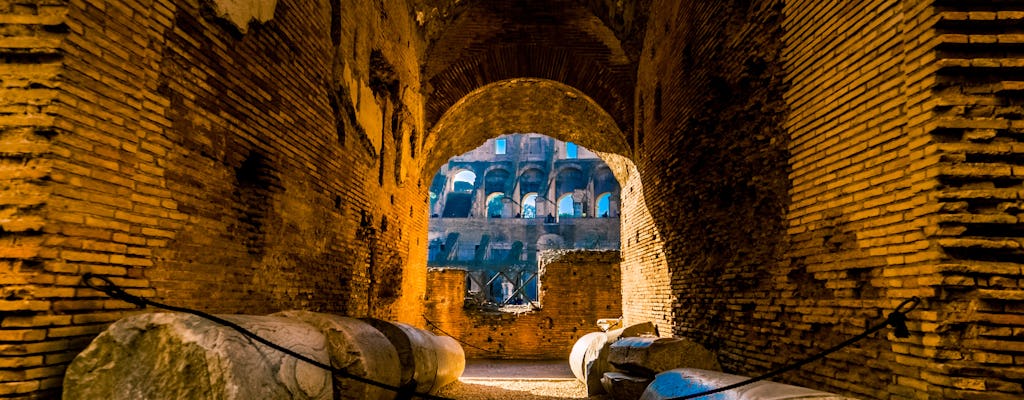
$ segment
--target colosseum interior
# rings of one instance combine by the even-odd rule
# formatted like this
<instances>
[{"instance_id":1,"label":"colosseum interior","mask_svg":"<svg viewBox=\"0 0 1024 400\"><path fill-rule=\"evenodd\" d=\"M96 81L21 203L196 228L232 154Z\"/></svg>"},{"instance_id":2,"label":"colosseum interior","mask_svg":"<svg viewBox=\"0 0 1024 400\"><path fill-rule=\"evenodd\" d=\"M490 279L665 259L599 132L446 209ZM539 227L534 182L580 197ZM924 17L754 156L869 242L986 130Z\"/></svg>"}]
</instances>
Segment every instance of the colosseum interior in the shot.
<instances>
[{"instance_id":1,"label":"colosseum interior","mask_svg":"<svg viewBox=\"0 0 1024 400\"><path fill-rule=\"evenodd\" d=\"M59 398L65 369L98 333L136 307L81 285L86 272L110 278L133 294L217 314L265 314L292 309L391 319L426 328L426 318L452 318L428 283L428 228L431 178L450 159L505 133L538 133L586 147L603 158L620 184L620 255L609 261L619 272L614 294L570 293L622 316L626 323L653 321L661 335L688 338L716 352L724 370L752 376L861 332L909 297L923 302L909 317L909 339L884 332L777 380L863 399L1020 399L1024 392L1024 228L1024 54L1024 2L1016 0L716 0L0 0L0 287L0 398Z\"/></svg>"}]
</instances>

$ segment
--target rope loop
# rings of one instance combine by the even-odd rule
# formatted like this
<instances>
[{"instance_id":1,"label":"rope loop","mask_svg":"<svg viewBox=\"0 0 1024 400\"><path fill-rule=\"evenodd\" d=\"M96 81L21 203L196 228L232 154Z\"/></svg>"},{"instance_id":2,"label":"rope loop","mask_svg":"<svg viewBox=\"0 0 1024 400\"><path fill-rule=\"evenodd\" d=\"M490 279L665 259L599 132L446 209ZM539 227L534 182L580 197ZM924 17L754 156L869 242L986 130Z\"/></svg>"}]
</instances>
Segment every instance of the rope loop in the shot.
<instances>
[{"instance_id":1,"label":"rope loop","mask_svg":"<svg viewBox=\"0 0 1024 400\"><path fill-rule=\"evenodd\" d=\"M895 310L891 312L887 318L886 323L887 325L892 327L893 329L894 336L898 338L907 338L910 336L908 328L906 324L906 313L914 310L920 303L920 297L914 296L898 305ZM909 307L905 310L903 309L909 305Z\"/></svg>"},{"instance_id":2,"label":"rope loop","mask_svg":"<svg viewBox=\"0 0 1024 400\"><path fill-rule=\"evenodd\" d=\"M87 273L83 275L82 283L89 288L102 292L112 298L119 299L135 305L141 309L145 308L149 302L143 298L129 294L107 277L103 276L98 276L91 273ZM101 285L97 285L91 280L98 279L104 283Z\"/></svg>"}]
</instances>

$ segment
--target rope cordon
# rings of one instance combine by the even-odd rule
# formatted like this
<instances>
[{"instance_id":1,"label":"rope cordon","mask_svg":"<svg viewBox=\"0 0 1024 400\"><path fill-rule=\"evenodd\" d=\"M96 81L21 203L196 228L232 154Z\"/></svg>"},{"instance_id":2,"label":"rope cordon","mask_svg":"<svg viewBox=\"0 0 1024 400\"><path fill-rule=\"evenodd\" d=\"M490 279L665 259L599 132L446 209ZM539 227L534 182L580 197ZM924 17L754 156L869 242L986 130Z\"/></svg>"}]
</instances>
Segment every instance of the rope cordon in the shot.
<instances>
[{"instance_id":1,"label":"rope cordon","mask_svg":"<svg viewBox=\"0 0 1024 400\"><path fill-rule=\"evenodd\" d=\"M151 306L162 309L194 315L232 329L246 337L295 358L344 378L350 379L363 383L396 392L398 399L409 399L416 397L431 400L454 400L448 398L414 391L415 381L401 387L391 385L353 374L345 370L327 365L272 342L232 322L204 312L183 307L168 305L130 294L107 277L86 273L82 279L82 285L101 292L112 298L118 299L135 305L140 308ZM798 369L803 366L853 344L887 327L892 327L894 336L898 338L905 338L910 336L906 321L906 314L915 309L922 300L915 296L902 302L887 316L886 320L868 328L862 333L809 357L756 377L720 388L669 399L670 400L686 400L699 398L734 389L774 377L783 373ZM427 320L429 324L443 333L438 326ZM92 280L99 280L103 284L97 284ZM478 348L487 351L494 351Z\"/></svg>"}]
</instances>

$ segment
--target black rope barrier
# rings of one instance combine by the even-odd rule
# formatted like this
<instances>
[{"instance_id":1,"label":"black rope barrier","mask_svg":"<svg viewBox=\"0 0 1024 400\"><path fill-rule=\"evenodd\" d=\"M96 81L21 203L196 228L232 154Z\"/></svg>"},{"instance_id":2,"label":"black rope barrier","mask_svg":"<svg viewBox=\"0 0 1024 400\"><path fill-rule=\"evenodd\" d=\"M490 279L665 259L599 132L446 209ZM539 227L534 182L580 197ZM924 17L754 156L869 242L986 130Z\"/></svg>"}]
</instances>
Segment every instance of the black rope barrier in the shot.
<instances>
[{"instance_id":1,"label":"black rope barrier","mask_svg":"<svg viewBox=\"0 0 1024 400\"><path fill-rule=\"evenodd\" d=\"M889 314L886 320L868 328L864 332L831 347L819 353L756 377L716 389L668 399L669 400L686 400L699 398L749 385L799 368L805 365L823 358L828 355L853 344L888 326L893 326L894 335L898 338L905 338L910 336L906 323L906 314L916 308L920 303L921 299L915 296L900 303L893 312ZM903 308L910 306L905 310Z\"/></svg>"},{"instance_id":2,"label":"black rope barrier","mask_svg":"<svg viewBox=\"0 0 1024 400\"><path fill-rule=\"evenodd\" d=\"M422 315L427 324L435 329L442 334L452 338L458 342L469 347L477 349L486 352L494 354L500 354L503 352L499 351L491 350L480 347L467 342L458 337L452 335L448 333L441 328L430 320L424 315Z\"/></svg>"},{"instance_id":3,"label":"black rope barrier","mask_svg":"<svg viewBox=\"0 0 1024 400\"><path fill-rule=\"evenodd\" d=\"M201 311L159 303L145 298L129 294L106 277L85 273L81 283L90 288L102 292L110 297L128 302L142 308L151 306L162 309L194 315L233 329L249 339L254 340L271 348L344 378L396 392L399 399L409 399L417 397L429 400L454 400L448 398L414 391L415 381L404 387L395 386L356 375L344 370L325 364L265 339L233 322L224 319ZM103 282L102 286L95 284L92 279L97 279Z\"/></svg>"},{"instance_id":4,"label":"black rope barrier","mask_svg":"<svg viewBox=\"0 0 1024 400\"><path fill-rule=\"evenodd\" d=\"M416 397L431 400L454 400L447 398L414 391L415 381L403 387L394 386L356 375L342 369L327 365L279 345L261 337L235 323L201 311L164 304L129 294L106 277L85 273L81 282L89 288L102 292L110 297L128 302L142 308L149 306L194 315L230 328L251 339L293 357L342 377L396 392L398 399L409 399ZM762 375L716 389L668 399L669 400L686 400L698 398L734 389L768 379L799 368L855 343L891 325L895 338L909 338L909 330L906 324L906 314L915 309L922 300L915 296L902 302L887 316L886 320L868 328L864 332L811 356ZM477 349L493 353L499 353L473 345L448 334L424 315L424 320L440 332L451 337L461 343ZM93 284L92 279L103 281L102 285Z\"/></svg>"}]
</instances>

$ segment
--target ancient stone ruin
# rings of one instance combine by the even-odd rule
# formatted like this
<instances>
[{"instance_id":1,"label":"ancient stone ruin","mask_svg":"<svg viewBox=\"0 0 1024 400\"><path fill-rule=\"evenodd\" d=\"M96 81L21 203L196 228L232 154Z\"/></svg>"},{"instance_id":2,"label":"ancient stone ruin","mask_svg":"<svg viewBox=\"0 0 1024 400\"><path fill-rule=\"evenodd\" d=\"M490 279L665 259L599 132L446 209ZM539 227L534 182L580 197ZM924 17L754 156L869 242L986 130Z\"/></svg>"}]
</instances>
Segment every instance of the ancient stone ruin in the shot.
<instances>
[{"instance_id":1,"label":"ancient stone ruin","mask_svg":"<svg viewBox=\"0 0 1024 400\"><path fill-rule=\"evenodd\" d=\"M596 330L594 319L621 318L624 327L651 322L661 338L685 339L712 352L726 375L754 376L863 332L908 298L919 297L922 304L907 316L907 338L883 330L811 367L781 375L775 382L843 396L871 399L1018 399L1024 397L1024 211L1024 38L1024 3L1018 0L721 0L307 0L8 0L0 7L0 399L60 398L72 361L117 320L140 313L136 306L82 285L85 273L106 277L133 295L220 315L267 316L288 310L391 321L438 333L464 321L469 342L488 351L570 355L573 342ZM554 299L529 315L480 316L459 308L466 298L435 297L433 282L447 282L445 293L458 293L459 278L428 273L432 182L449 159L511 134L542 135L586 148L602 160L618 185L618 245L614 262L564 262L563 272L605 277L598 294L581 283L561 314ZM321 396L319 379L280 389ZM607 308L584 314L582 305L593 302ZM566 333L539 340L549 326ZM532 176L511 165L507 177ZM333 329L331 320L303 323Z\"/></svg>"}]
</instances>

